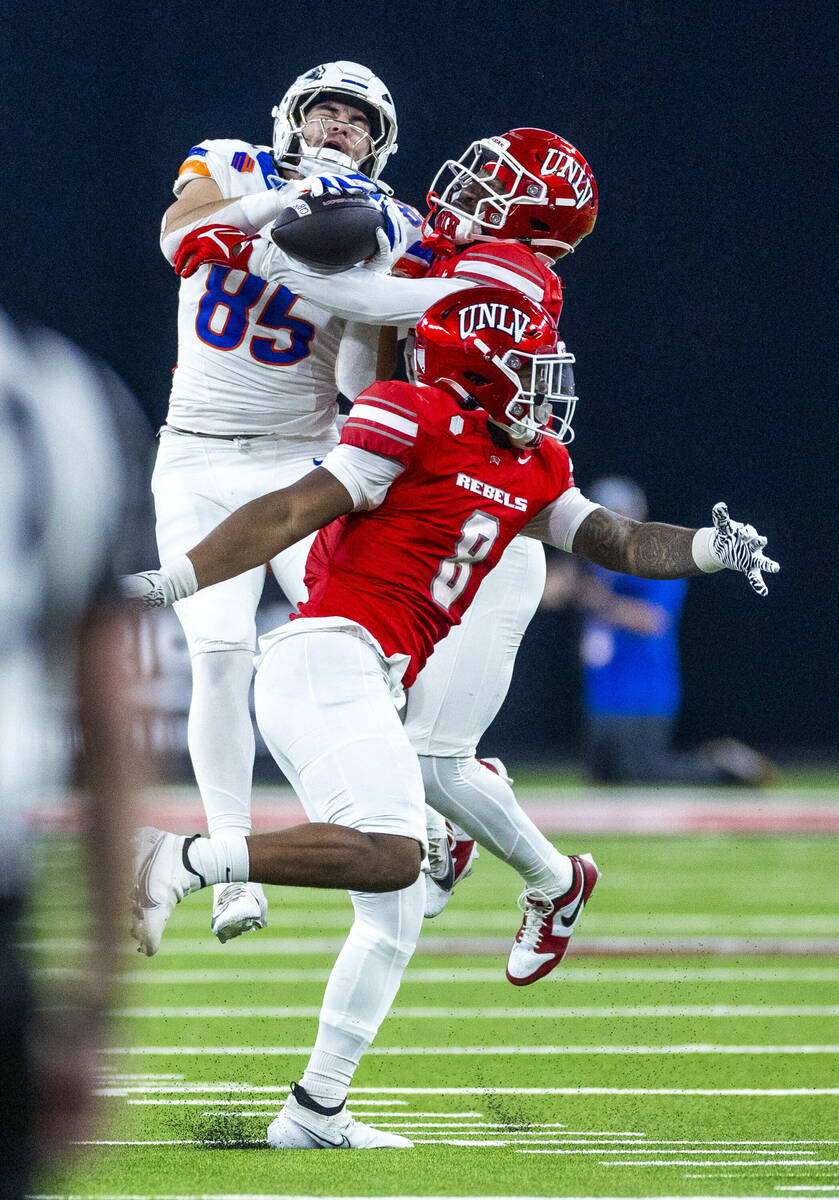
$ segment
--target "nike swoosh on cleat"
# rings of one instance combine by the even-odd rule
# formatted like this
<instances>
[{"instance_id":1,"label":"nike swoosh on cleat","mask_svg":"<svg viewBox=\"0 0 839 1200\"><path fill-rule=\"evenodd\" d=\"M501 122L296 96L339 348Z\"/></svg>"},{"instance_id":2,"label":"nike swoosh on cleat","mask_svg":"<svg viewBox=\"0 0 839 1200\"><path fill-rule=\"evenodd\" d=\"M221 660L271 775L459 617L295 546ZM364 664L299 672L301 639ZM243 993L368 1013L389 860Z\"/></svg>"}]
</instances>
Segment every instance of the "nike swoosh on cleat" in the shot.
<instances>
[{"instance_id":1,"label":"nike swoosh on cleat","mask_svg":"<svg viewBox=\"0 0 839 1200\"><path fill-rule=\"evenodd\" d=\"M336 1142L330 1141L310 1128L303 1125L300 1126L323 1146L331 1148L351 1148L350 1142L346 1135L341 1135L341 1140Z\"/></svg>"},{"instance_id":2,"label":"nike swoosh on cleat","mask_svg":"<svg viewBox=\"0 0 839 1200\"><path fill-rule=\"evenodd\" d=\"M134 895L134 902L142 909L155 909L161 905L150 896L148 889L148 878L153 864L162 845L163 839L161 838L147 857L138 873Z\"/></svg>"},{"instance_id":3,"label":"nike swoosh on cleat","mask_svg":"<svg viewBox=\"0 0 839 1200\"><path fill-rule=\"evenodd\" d=\"M560 922L563 927L568 928L574 924L584 903L585 883L585 876L582 868L580 867L581 878L580 883L580 893L575 907L572 913L569 917L560 916Z\"/></svg>"},{"instance_id":4,"label":"nike swoosh on cleat","mask_svg":"<svg viewBox=\"0 0 839 1200\"><path fill-rule=\"evenodd\" d=\"M453 857L449 856L449 864L445 876L439 879L431 876L432 880L444 891L452 891L455 883L455 866Z\"/></svg>"}]
</instances>

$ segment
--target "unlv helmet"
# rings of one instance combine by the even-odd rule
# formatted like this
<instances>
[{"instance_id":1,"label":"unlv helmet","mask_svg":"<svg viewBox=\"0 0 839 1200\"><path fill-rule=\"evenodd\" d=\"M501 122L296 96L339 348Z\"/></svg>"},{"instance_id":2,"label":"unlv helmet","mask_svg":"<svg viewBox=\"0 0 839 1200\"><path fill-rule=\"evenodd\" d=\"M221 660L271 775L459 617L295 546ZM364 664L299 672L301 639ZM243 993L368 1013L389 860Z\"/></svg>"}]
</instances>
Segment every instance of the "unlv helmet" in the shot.
<instances>
[{"instance_id":1,"label":"unlv helmet","mask_svg":"<svg viewBox=\"0 0 839 1200\"><path fill-rule=\"evenodd\" d=\"M274 118L273 153L277 167L286 167L304 175L326 170L360 170L373 179L377 179L389 156L396 151L397 122L393 102L384 82L363 65L346 61L321 64L297 78L271 113ZM308 113L314 105L332 99L338 99L363 110L370 121L371 154L359 162L354 162L348 154L332 148L310 146L303 135ZM366 132L360 129L358 134L366 136Z\"/></svg>"},{"instance_id":2,"label":"unlv helmet","mask_svg":"<svg viewBox=\"0 0 839 1200\"><path fill-rule=\"evenodd\" d=\"M434 303L417 322L414 350L414 364L417 381L445 390L462 401L479 405L518 442L532 444L541 434L567 444L573 438L571 423L577 398L573 394L572 355L561 349L552 316L541 305L512 289L484 286L459 291Z\"/></svg>"},{"instance_id":3,"label":"unlv helmet","mask_svg":"<svg viewBox=\"0 0 839 1200\"><path fill-rule=\"evenodd\" d=\"M598 207L597 185L590 167L580 152L558 135L543 129L517 128L501 136L476 140L458 160L448 160L437 173L427 197L430 211L425 223L428 240L446 240L457 245L484 240L520 240L553 261L571 251L594 228Z\"/></svg>"}]
</instances>

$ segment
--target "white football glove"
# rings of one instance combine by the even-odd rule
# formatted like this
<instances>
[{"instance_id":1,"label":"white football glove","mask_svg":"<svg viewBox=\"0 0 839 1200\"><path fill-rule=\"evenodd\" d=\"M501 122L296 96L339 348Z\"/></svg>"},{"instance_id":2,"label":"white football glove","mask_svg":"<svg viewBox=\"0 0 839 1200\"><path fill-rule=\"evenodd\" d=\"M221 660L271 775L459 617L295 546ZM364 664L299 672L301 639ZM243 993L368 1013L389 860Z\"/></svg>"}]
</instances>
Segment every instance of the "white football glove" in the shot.
<instances>
[{"instance_id":1,"label":"white football glove","mask_svg":"<svg viewBox=\"0 0 839 1200\"><path fill-rule=\"evenodd\" d=\"M119 582L121 594L131 602L132 606L142 611L158 608L167 608L172 606L176 599L172 582L168 575L162 571L149 571L131 575L121 576Z\"/></svg>"},{"instance_id":2,"label":"white football glove","mask_svg":"<svg viewBox=\"0 0 839 1200\"><path fill-rule=\"evenodd\" d=\"M385 218L386 228L376 230L376 237L379 247L376 253L364 263L364 267L378 273L385 274L404 255L407 245L407 235L400 211L397 205L381 193L377 193L370 195Z\"/></svg>"},{"instance_id":3,"label":"white football glove","mask_svg":"<svg viewBox=\"0 0 839 1200\"><path fill-rule=\"evenodd\" d=\"M761 573L776 574L779 570L779 564L762 553L768 539L760 535L752 525L730 520L726 503L718 502L712 510L713 527L699 530L694 540L694 558L702 570L709 571L725 568L744 573L753 589L758 595L764 596L769 593Z\"/></svg>"},{"instance_id":4,"label":"white football glove","mask_svg":"<svg viewBox=\"0 0 839 1200\"><path fill-rule=\"evenodd\" d=\"M332 195L374 193L378 192L378 185L366 176L358 172L352 172L344 175L328 174L307 176L299 180L294 181L299 194L309 194L314 197L319 197L325 194Z\"/></svg>"},{"instance_id":5,"label":"white football glove","mask_svg":"<svg viewBox=\"0 0 839 1200\"><path fill-rule=\"evenodd\" d=\"M169 608L176 602L193 594L199 589L193 564L187 555L183 555L159 569L120 577L119 582L121 594L135 607L142 611L158 608Z\"/></svg>"}]
</instances>

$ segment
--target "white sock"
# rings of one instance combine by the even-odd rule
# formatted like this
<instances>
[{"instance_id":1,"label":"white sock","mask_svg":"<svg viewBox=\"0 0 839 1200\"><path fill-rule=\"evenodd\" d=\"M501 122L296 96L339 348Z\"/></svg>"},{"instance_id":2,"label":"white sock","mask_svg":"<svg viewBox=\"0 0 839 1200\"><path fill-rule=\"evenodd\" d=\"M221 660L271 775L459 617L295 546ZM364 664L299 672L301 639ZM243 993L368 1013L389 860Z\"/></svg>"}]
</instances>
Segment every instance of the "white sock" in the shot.
<instances>
[{"instance_id":1,"label":"white sock","mask_svg":"<svg viewBox=\"0 0 839 1200\"><path fill-rule=\"evenodd\" d=\"M247 882L249 877L249 854L245 834L227 833L229 834L217 834L212 838L199 837L190 843L187 853L192 868L203 876L207 885L234 882Z\"/></svg>"},{"instance_id":2,"label":"white sock","mask_svg":"<svg viewBox=\"0 0 839 1200\"><path fill-rule=\"evenodd\" d=\"M350 893L355 910L355 921L330 975L325 992L315 1047L300 1082L312 1099L325 1106L333 1107L345 1099L355 1070L363 1053L372 1041L394 1000L405 968L413 953L422 925L425 897L425 880L420 876L410 887L390 893Z\"/></svg>"},{"instance_id":3,"label":"white sock","mask_svg":"<svg viewBox=\"0 0 839 1200\"><path fill-rule=\"evenodd\" d=\"M538 888L550 896L559 896L569 889L573 881L573 869L569 858L556 850L519 806L508 781L473 758L446 758L421 755L419 759L428 803L491 852L518 871L528 888Z\"/></svg>"},{"instance_id":4,"label":"white sock","mask_svg":"<svg viewBox=\"0 0 839 1200\"><path fill-rule=\"evenodd\" d=\"M192 661L193 684L188 724L188 740L190 756L206 814L209 833L233 830L249 834L251 827L251 794L255 739L248 701L253 669L252 651L236 648L193 655Z\"/></svg>"}]
</instances>

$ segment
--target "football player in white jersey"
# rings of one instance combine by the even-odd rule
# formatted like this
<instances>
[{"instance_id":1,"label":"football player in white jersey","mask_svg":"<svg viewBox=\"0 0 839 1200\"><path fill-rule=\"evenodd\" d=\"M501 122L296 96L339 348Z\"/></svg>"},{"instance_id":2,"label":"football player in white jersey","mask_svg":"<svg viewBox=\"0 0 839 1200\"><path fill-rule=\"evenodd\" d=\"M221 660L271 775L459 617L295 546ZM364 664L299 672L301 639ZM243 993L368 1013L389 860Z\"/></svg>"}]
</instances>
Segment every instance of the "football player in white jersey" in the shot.
<instances>
[{"instance_id":1,"label":"football player in white jersey","mask_svg":"<svg viewBox=\"0 0 839 1200\"><path fill-rule=\"evenodd\" d=\"M282 282L271 282L223 265L206 265L181 283L178 318L178 360L153 479L159 551L164 559L187 549L241 504L297 480L321 460L337 442L337 391L353 397L377 376L378 329L348 321L299 296ZM164 216L160 245L170 262L196 223L216 218L252 233L296 197L297 179L306 178L313 190L376 191L375 181L396 148L397 123L393 102L385 85L369 69L349 61L324 64L299 77L275 108L273 148L238 140L206 140L191 148L174 184L176 200ZM255 612L266 577L261 567L176 606L192 660L193 688L188 727L189 750L212 837L249 832L254 739L248 706L255 645ZM211 927L221 941L266 923L266 901L260 885L217 886ZM292 604L304 598L303 573L308 541L276 557L269 567ZM419 214L381 198L382 206L417 232ZM344 172L338 185L333 172Z\"/></svg>"},{"instance_id":2,"label":"football player in white jersey","mask_svg":"<svg viewBox=\"0 0 839 1200\"><path fill-rule=\"evenodd\" d=\"M531 538L519 537L513 540L460 623L440 642L409 693L404 727L420 759L429 809L429 859L426 916L438 915L448 900L455 881L468 871L476 840L518 871L525 885L520 903L525 916L508 964L508 979L517 986L534 982L545 964L536 951L543 926L571 882L561 856L518 805L503 763L496 759L477 760L476 747L506 698L519 645L544 591L545 563L543 547ZM598 204L597 185L587 161L572 145L550 131L519 128L499 137L478 140L459 158L442 167L428 196L431 210L424 229L437 254L428 279L377 278L361 267L324 278L298 278L295 288L338 314L379 325L409 325L442 293L483 282L505 283L544 303L557 321L562 304L561 287L549 265L573 249L594 227ZM289 259L266 236L239 251L248 269L268 278L289 278ZM455 827L454 862L450 855L445 828L433 813L443 814Z\"/></svg>"}]
</instances>

